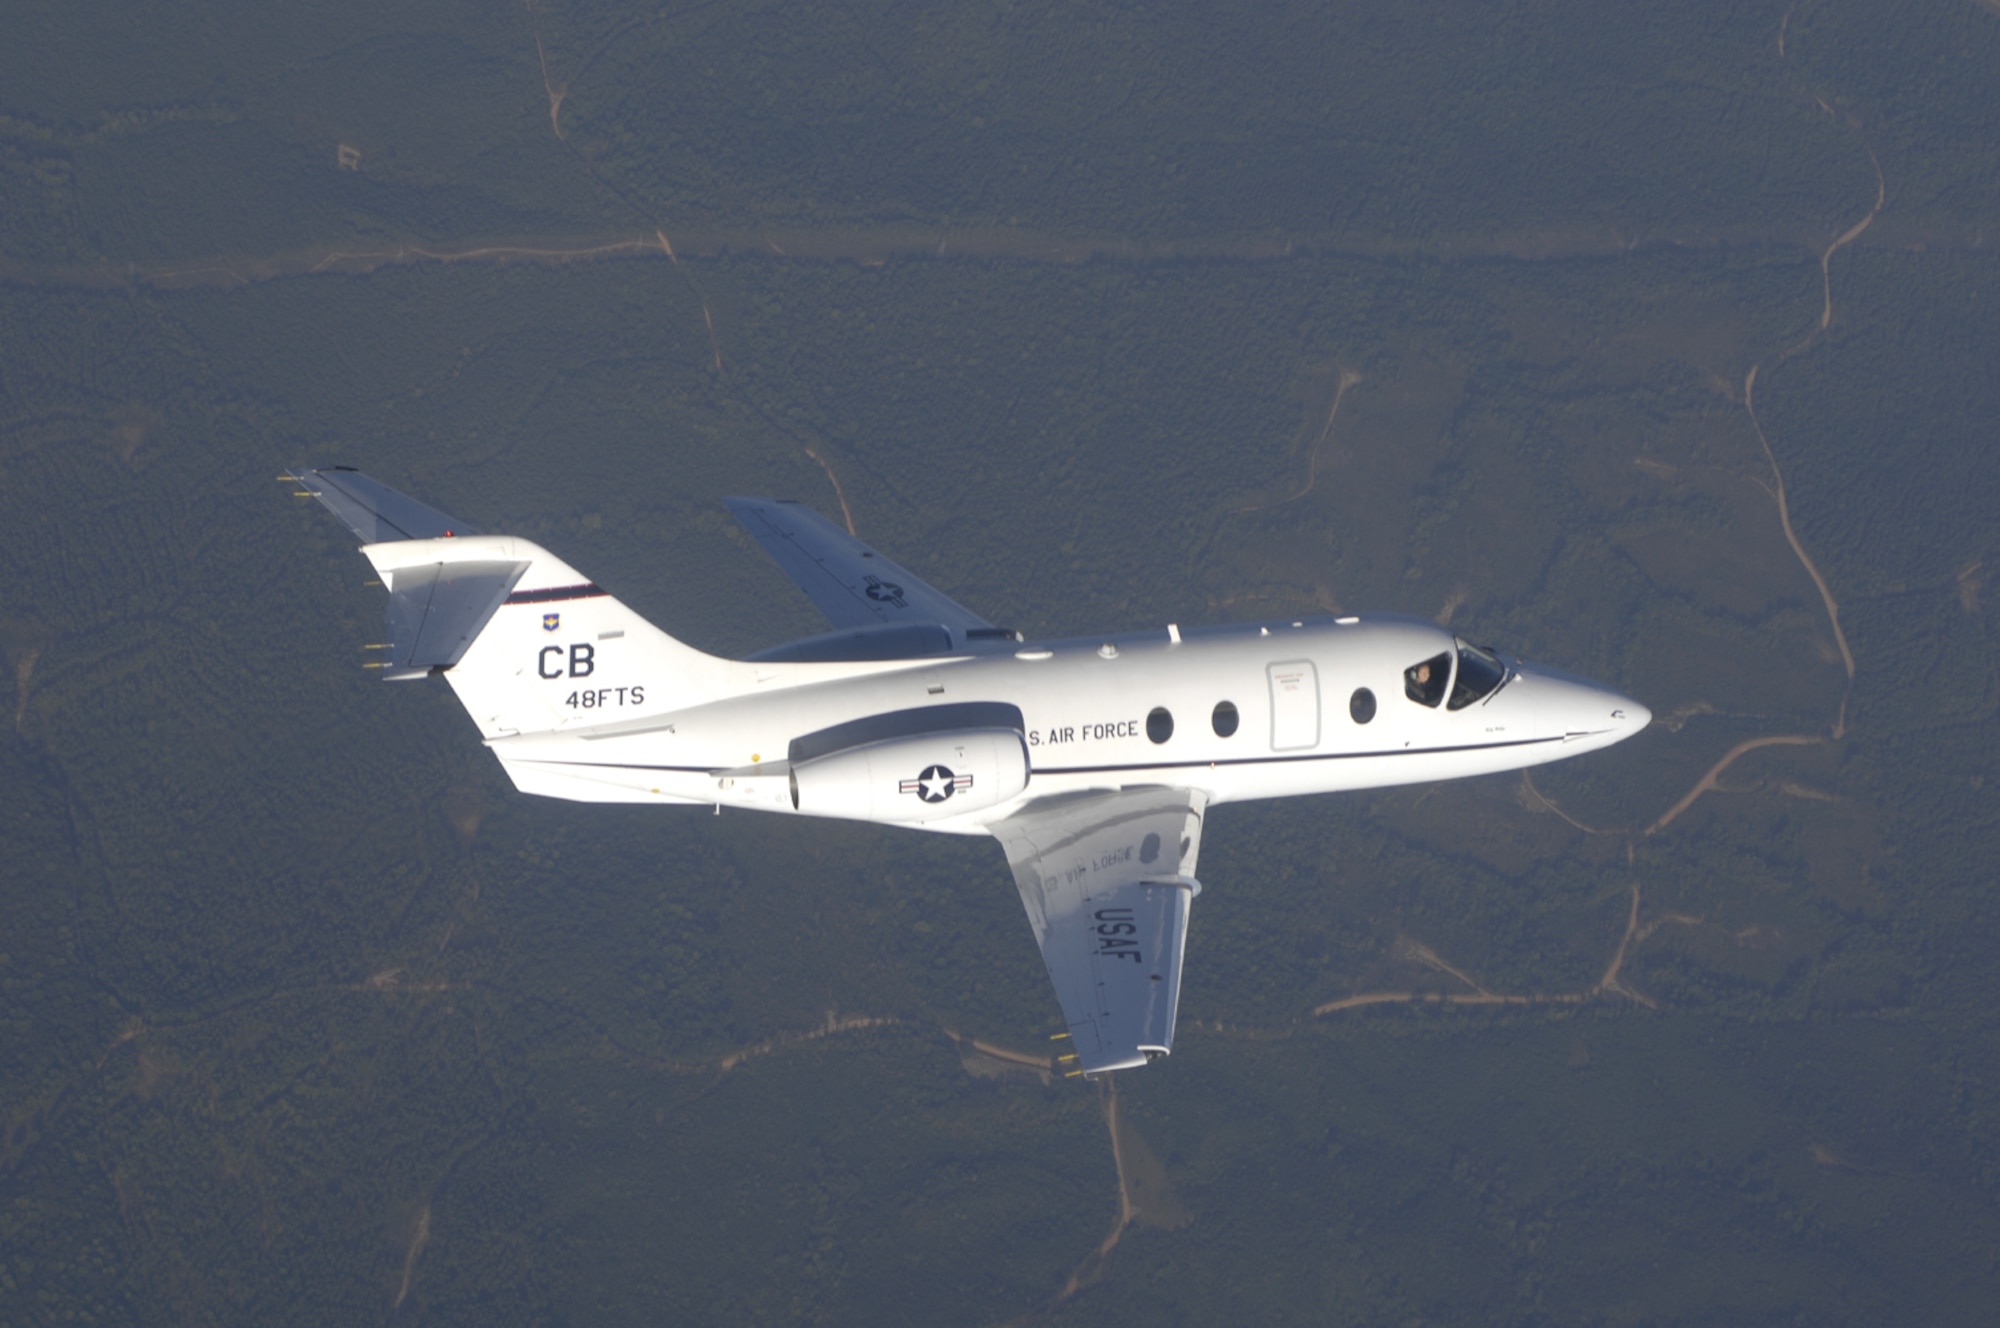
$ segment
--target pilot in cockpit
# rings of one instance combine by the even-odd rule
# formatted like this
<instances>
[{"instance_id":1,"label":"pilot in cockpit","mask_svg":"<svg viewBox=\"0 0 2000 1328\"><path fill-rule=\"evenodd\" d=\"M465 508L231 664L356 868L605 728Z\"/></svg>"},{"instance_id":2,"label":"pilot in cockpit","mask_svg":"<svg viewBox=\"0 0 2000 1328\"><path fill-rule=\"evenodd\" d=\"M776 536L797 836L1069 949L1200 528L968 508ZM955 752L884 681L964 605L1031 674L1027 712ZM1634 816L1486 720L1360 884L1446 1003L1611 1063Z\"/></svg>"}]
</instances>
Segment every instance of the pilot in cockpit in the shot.
<instances>
[{"instance_id":1,"label":"pilot in cockpit","mask_svg":"<svg viewBox=\"0 0 2000 1328\"><path fill-rule=\"evenodd\" d=\"M1441 654L1433 658L1423 661L1405 670L1405 690L1409 699L1427 707L1435 708L1443 698L1450 674L1450 655Z\"/></svg>"},{"instance_id":2,"label":"pilot in cockpit","mask_svg":"<svg viewBox=\"0 0 2000 1328\"><path fill-rule=\"evenodd\" d=\"M1455 639L1458 666L1456 686L1452 686L1452 652L1443 653L1405 669L1406 694L1410 700L1433 709L1443 701L1448 687L1451 693L1447 710L1458 711L1489 697L1507 682L1511 672L1493 651Z\"/></svg>"}]
</instances>

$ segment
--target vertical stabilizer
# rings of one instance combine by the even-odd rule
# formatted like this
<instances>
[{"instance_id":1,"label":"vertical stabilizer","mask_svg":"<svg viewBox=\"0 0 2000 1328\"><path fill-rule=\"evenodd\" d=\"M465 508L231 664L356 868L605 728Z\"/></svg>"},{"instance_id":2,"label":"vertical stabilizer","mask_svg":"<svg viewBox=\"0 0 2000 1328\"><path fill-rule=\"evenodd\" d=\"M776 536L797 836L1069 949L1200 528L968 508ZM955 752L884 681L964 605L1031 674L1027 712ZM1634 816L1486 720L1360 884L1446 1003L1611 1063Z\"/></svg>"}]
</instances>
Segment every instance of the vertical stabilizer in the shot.
<instances>
[{"instance_id":1,"label":"vertical stabilizer","mask_svg":"<svg viewBox=\"0 0 2000 1328\"><path fill-rule=\"evenodd\" d=\"M407 635L418 653L397 676L440 669L486 738L591 726L671 712L744 691L749 668L706 654L671 638L544 549L516 536L473 536L374 543L361 548L391 591L391 629L399 653ZM426 643L452 654L424 665Z\"/></svg>"},{"instance_id":2,"label":"vertical stabilizer","mask_svg":"<svg viewBox=\"0 0 2000 1328\"><path fill-rule=\"evenodd\" d=\"M387 656L374 663L390 681L444 674L486 738L587 727L659 715L749 690L758 675L753 667L707 655L661 632L552 554L523 538L475 534L470 526L349 468L300 469L280 477L331 510L354 533L389 593Z\"/></svg>"}]
</instances>

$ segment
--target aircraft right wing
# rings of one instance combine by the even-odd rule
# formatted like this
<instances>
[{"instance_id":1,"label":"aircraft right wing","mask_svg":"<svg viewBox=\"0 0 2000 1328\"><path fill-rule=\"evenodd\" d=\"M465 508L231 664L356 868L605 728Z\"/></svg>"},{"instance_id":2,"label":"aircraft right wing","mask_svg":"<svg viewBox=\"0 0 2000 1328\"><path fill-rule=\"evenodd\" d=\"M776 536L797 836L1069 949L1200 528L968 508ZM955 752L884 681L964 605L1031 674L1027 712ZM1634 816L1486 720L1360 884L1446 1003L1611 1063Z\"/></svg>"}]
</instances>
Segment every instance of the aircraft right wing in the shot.
<instances>
[{"instance_id":1,"label":"aircraft right wing","mask_svg":"<svg viewBox=\"0 0 2000 1328\"><path fill-rule=\"evenodd\" d=\"M837 629L941 624L962 640L980 634L1002 635L999 629L869 547L804 504L795 501L737 497L723 500L730 510Z\"/></svg>"},{"instance_id":2,"label":"aircraft right wing","mask_svg":"<svg viewBox=\"0 0 2000 1328\"><path fill-rule=\"evenodd\" d=\"M1193 877L1206 798L1193 790L1152 787L1047 799L988 827L1003 844L1072 1037L1079 1073L1092 1074L1139 1066L1171 1051L1179 998L1183 948L1191 901L1201 888Z\"/></svg>"}]
</instances>

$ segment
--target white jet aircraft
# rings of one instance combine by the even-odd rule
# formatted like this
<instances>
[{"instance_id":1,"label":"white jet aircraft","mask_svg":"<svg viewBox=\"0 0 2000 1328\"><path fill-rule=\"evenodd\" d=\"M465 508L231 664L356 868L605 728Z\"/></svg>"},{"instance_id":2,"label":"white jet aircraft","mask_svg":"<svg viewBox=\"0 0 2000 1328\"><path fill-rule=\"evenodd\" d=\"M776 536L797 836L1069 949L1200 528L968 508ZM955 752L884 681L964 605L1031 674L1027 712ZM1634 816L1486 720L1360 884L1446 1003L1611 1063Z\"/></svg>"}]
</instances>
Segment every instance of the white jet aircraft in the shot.
<instances>
[{"instance_id":1,"label":"white jet aircraft","mask_svg":"<svg viewBox=\"0 0 2000 1328\"><path fill-rule=\"evenodd\" d=\"M732 498L726 504L837 629L738 661L711 656L668 636L542 548L516 536L484 535L351 469L333 467L286 475L352 528L389 592L386 679L444 675L518 790L577 801L730 807L995 836L1004 848L1073 1040L1072 1075L1133 1068L1171 1052L1203 815L1220 802L1379 787L1510 771L1612 746L1649 724L1647 708L1603 686L1475 646L1424 620L1382 615L1160 630L1043 643L985 621L798 502Z\"/></svg>"}]
</instances>

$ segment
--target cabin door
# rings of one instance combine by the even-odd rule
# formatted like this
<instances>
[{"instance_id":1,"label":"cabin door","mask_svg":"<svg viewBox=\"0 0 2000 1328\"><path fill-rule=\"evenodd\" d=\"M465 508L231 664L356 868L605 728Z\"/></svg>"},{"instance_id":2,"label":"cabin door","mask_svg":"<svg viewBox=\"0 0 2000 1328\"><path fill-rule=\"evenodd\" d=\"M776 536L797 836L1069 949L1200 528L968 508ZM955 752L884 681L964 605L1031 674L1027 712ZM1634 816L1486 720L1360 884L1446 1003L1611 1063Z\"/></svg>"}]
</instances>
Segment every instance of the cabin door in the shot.
<instances>
[{"instance_id":1,"label":"cabin door","mask_svg":"<svg viewBox=\"0 0 2000 1328\"><path fill-rule=\"evenodd\" d=\"M1312 662L1303 660L1270 664L1267 670L1270 688L1272 721L1272 750L1279 751L1310 749L1318 745L1320 730L1320 703L1316 668Z\"/></svg>"}]
</instances>

